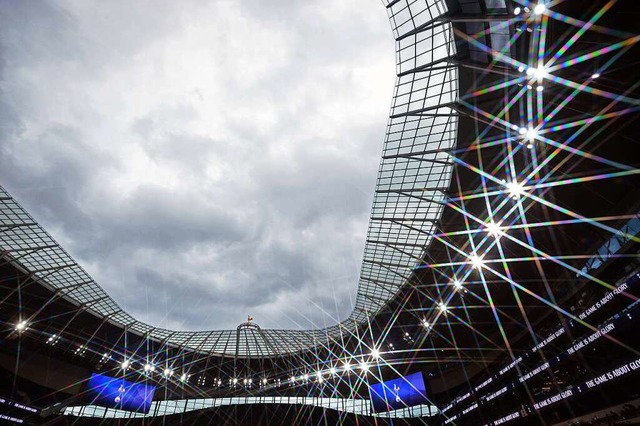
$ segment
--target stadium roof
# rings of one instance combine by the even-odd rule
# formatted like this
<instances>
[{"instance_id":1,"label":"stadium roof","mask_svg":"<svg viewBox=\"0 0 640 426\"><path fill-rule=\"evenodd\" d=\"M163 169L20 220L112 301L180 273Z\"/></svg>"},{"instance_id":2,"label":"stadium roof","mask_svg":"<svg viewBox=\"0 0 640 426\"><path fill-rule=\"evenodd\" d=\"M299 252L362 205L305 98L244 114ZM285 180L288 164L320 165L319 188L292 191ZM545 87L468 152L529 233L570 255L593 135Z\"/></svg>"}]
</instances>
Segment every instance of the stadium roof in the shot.
<instances>
[{"instance_id":1,"label":"stadium roof","mask_svg":"<svg viewBox=\"0 0 640 426\"><path fill-rule=\"evenodd\" d=\"M130 331L162 342L202 352L257 357L300 351L349 332L382 309L411 278L413 269L421 260L443 210L443 200L450 183L453 165L449 154L455 146L457 119L453 106L458 97L457 68L452 66L428 70L429 66L451 59L456 52L451 23L441 19L447 11L445 3L439 0L418 4L393 1L386 4L396 44L397 72L398 76L375 191L355 307L350 316L341 323L325 329L307 330L262 330L256 327L244 327L240 330L177 331L154 327L136 319L121 308L105 291L18 203L5 189L0 188L0 230L0 244L10 261L57 294Z\"/></svg>"}]
</instances>

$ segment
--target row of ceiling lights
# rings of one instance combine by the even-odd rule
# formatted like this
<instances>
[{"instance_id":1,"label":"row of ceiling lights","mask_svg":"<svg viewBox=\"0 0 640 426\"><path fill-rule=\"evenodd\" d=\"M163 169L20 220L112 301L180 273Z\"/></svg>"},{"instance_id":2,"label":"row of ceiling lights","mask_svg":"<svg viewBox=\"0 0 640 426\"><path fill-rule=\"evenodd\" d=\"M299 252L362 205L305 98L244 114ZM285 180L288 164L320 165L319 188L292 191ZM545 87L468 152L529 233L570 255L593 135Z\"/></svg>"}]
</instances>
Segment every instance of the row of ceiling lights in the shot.
<instances>
[{"instance_id":1,"label":"row of ceiling lights","mask_svg":"<svg viewBox=\"0 0 640 426\"><path fill-rule=\"evenodd\" d=\"M326 375L335 376L340 372L344 372L348 374L356 369L349 360L346 360L340 369L332 365L328 370L319 370L315 372L316 382L322 383ZM229 379L230 386L236 386L241 383L246 386L245 387L253 385L253 378L245 378L240 382L239 378L234 377ZM308 382L311 377L307 372L297 377L293 374L289 379L290 384ZM142 374L149 375L156 372L156 366L149 362L142 364ZM356 364L360 371L365 374L370 370L371 364L364 358ZM17 322L14 328L18 333L24 333L29 327L28 322L24 320ZM175 374L174 368L167 367L160 372L163 378L168 379L172 378ZM131 369L134 362L130 359L124 359L119 365L120 369L124 371ZM373 348L369 355L374 360L378 360L382 357L379 349ZM48 344L54 345L61 337L56 334L52 334L47 340ZM112 356L108 353L104 353L99 362L103 364L112 359ZM190 379L191 375L183 372L179 377L179 382L186 382ZM83 355L88 347L80 344L74 353ZM267 378L263 378L259 382L260 386L265 386L269 383ZM281 385L281 379L275 379L274 384ZM222 380L218 379L215 383L220 387L222 384Z\"/></svg>"}]
</instances>

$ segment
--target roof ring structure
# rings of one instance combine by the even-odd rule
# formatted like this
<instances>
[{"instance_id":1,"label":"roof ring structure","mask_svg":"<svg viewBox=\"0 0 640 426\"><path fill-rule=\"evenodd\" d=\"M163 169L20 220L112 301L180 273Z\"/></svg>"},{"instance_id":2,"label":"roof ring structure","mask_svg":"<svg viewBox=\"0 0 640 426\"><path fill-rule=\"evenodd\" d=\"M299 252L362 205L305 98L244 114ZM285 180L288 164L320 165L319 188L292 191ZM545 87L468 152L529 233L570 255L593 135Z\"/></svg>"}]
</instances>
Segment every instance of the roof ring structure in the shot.
<instances>
[{"instance_id":1,"label":"roof ring structure","mask_svg":"<svg viewBox=\"0 0 640 426\"><path fill-rule=\"evenodd\" d=\"M13 265L58 295L82 307L93 314L140 336L198 352L242 357L269 356L298 352L354 331L357 326L384 308L413 277L414 268L421 260L443 211L445 192L450 184L453 166L448 153L455 148L458 120L455 104L458 98L458 75L456 66L431 66L444 63L456 53L452 24L446 19L447 8L443 0L383 0L396 42L397 78L375 191L354 311L341 323L324 329L308 330L263 330L253 324L242 329L186 332L157 328L136 319L122 309L105 291L16 201L7 191L0 187L0 250ZM253 333L254 339L240 339L240 333Z\"/></svg>"}]
</instances>

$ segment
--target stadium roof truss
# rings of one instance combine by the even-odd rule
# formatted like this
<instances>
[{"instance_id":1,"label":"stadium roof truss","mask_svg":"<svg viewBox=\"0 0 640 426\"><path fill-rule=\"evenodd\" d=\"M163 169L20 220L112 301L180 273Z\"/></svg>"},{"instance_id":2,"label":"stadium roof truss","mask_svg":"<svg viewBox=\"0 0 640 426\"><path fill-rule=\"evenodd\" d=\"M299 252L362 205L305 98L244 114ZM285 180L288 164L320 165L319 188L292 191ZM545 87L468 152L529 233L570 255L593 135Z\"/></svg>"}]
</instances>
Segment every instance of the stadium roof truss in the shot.
<instances>
[{"instance_id":1,"label":"stadium roof truss","mask_svg":"<svg viewBox=\"0 0 640 426\"><path fill-rule=\"evenodd\" d=\"M372 208L355 307L350 316L341 323L324 329L310 330L223 330L188 332L158 328L137 320L121 308L107 293L18 203L4 188L0 187L0 245L3 257L56 294L115 324L125 327L129 331L164 343L211 354L224 354L242 357L258 357L297 352L352 332L361 323L381 310L411 278L413 268L421 259L442 212L444 194L451 180L452 164L448 153L455 147L457 119L453 106L458 98L456 66L430 67L436 63L443 63L456 53L451 24L440 20L448 12L443 0L416 1L393 1L385 3L396 42L397 78Z\"/></svg>"},{"instance_id":2,"label":"stadium roof truss","mask_svg":"<svg viewBox=\"0 0 640 426\"><path fill-rule=\"evenodd\" d=\"M604 130L619 117L639 111L640 101L633 96L638 84L621 93L589 87L598 74L571 71L573 66L601 56L605 57L596 72L606 72L622 54L640 41L639 36L599 27L596 23L610 5L594 10L587 23L552 11L515 13L514 4L534 6L530 1L480 0L448 0L458 8L449 12L444 0L384 0L396 43L397 77L373 202L354 310L347 319L333 326L315 330L262 330L257 327L193 332L165 330L138 321L120 307L4 189L0 188L0 255L53 292L142 337L203 353L255 358L300 352L357 333L357 328L388 308L389 302L410 285L418 286L425 304L415 315L432 324L445 314L447 304L456 311L444 319L452 338L443 343L455 348L454 326L463 327L469 337L485 339L467 315L489 315L502 334L501 316L514 323L530 325L519 297L527 297L537 304L572 319L556 302L558 294L526 284L524 277L546 287L548 273L565 283L567 273L610 289L612 284L599 282L583 265L594 254L590 246L576 247L576 253L570 255L555 234L572 226L586 226L629 241L640 242L634 227L620 231L615 223L634 219L626 213L602 213L607 207L581 212L572 205L555 201L551 195L571 190L573 184L606 185L607 179L638 176L638 167L598 156L600 144L588 145L598 133L589 128L599 122ZM589 31L596 31L612 43L586 51L577 49L575 43ZM597 112L581 111L576 117L567 104L580 105L585 94L596 96L606 104ZM472 69L482 74L465 95L460 95L461 75ZM557 40L547 40L545 30L552 20L570 28ZM471 145L462 147L459 129L465 119L474 123ZM445 209L458 220L443 232L441 220ZM457 281L468 283L466 300L451 284ZM489 345L503 352L510 342L504 334L501 343ZM434 276L429 283L417 282L428 273ZM563 76L563 69L575 73L576 78ZM544 84L556 89L550 97ZM563 271L557 274L542 262ZM515 43L526 36L531 43Z\"/></svg>"}]
</instances>

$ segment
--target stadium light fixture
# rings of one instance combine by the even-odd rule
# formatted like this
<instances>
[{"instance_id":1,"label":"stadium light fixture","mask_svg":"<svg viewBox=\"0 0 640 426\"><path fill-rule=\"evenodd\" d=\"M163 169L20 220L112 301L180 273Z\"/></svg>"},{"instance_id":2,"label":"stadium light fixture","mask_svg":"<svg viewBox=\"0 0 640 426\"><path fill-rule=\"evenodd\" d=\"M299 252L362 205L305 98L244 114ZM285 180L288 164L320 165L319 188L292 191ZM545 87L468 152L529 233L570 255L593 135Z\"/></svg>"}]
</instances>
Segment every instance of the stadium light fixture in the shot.
<instances>
[{"instance_id":1,"label":"stadium light fixture","mask_svg":"<svg viewBox=\"0 0 640 426\"><path fill-rule=\"evenodd\" d=\"M500 223L495 223L494 221L490 221L490 222L485 224L486 231L487 231L489 235L495 238L499 238L500 236L504 234L504 233L500 225ZM457 289L461 288L461 284L458 280L454 281L454 285Z\"/></svg>"},{"instance_id":2,"label":"stadium light fixture","mask_svg":"<svg viewBox=\"0 0 640 426\"><path fill-rule=\"evenodd\" d=\"M519 198L520 196L524 194L524 185L516 180L509 182L505 184L509 196L515 199Z\"/></svg>"},{"instance_id":3,"label":"stadium light fixture","mask_svg":"<svg viewBox=\"0 0 640 426\"><path fill-rule=\"evenodd\" d=\"M483 258L474 253L470 256L470 260L473 267L473 268L477 269L481 269L485 262L484 262Z\"/></svg>"}]
</instances>

